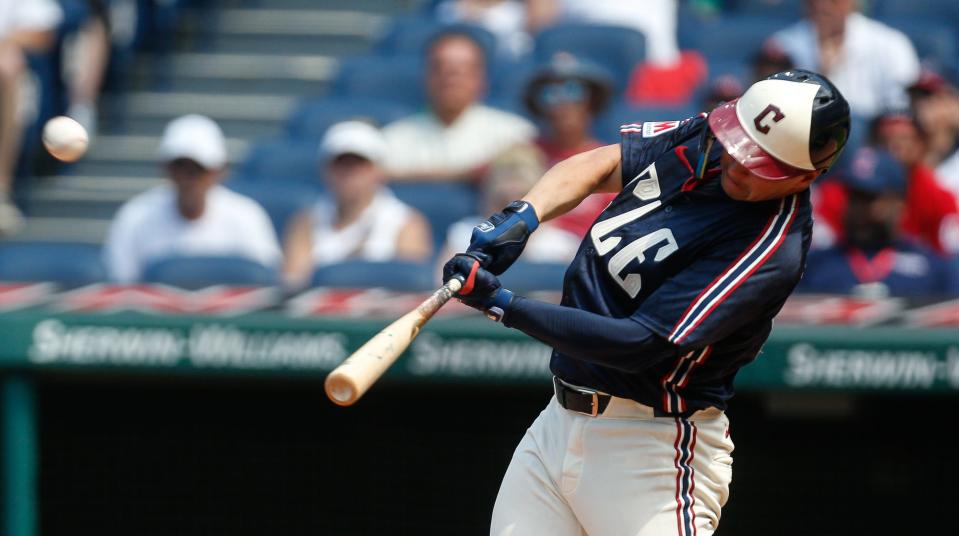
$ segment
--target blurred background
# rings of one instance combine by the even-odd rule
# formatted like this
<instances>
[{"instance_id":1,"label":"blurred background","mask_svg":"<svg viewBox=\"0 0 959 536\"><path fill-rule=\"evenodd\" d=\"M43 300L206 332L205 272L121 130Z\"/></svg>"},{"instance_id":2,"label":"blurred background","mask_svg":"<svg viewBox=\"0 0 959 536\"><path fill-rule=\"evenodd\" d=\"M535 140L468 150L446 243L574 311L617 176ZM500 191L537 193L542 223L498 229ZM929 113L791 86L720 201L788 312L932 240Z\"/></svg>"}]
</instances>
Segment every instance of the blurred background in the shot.
<instances>
[{"instance_id":1,"label":"blurred background","mask_svg":"<svg viewBox=\"0 0 959 536\"><path fill-rule=\"evenodd\" d=\"M451 253L465 249L473 225L523 195L548 167L573 154L618 141L621 125L681 120L738 97L753 81L794 66L823 72L840 88L853 107L853 131L843 157L813 189L816 224L806 274L759 359L742 371L730 411L737 469L718 534L900 534L942 529L938 504L950 500L959 470L942 451L950 417L959 407L959 90L959 4L950 0L0 0L0 479L0 534L485 534L495 494L515 444L551 395L546 347L450 303L381 382L355 408L335 408L322 393L322 379L346 355L440 284L439 268ZM519 292L558 302L565 266L610 196L594 195L569 214L541 226L503 284ZM88 152L73 164L56 160L43 148L42 126L60 114L74 118L90 135Z\"/></svg>"}]
</instances>

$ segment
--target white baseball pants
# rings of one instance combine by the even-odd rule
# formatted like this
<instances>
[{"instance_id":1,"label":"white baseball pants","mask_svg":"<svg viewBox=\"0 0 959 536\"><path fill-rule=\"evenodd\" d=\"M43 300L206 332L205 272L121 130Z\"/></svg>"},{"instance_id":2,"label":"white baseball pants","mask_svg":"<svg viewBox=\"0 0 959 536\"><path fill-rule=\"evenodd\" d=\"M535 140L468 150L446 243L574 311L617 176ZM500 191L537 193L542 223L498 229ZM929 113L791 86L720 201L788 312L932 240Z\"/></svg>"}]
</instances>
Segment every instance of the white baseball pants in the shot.
<instances>
[{"instance_id":1,"label":"white baseball pants","mask_svg":"<svg viewBox=\"0 0 959 536\"><path fill-rule=\"evenodd\" d=\"M498 493L492 516L490 536L710 536L718 525L721 509L727 500L732 474L732 443L728 431L728 418L718 410L701 411L687 419L653 416L652 409L627 399L613 398L603 415L594 417L566 410L554 397L528 430L515 451Z\"/></svg>"}]
</instances>

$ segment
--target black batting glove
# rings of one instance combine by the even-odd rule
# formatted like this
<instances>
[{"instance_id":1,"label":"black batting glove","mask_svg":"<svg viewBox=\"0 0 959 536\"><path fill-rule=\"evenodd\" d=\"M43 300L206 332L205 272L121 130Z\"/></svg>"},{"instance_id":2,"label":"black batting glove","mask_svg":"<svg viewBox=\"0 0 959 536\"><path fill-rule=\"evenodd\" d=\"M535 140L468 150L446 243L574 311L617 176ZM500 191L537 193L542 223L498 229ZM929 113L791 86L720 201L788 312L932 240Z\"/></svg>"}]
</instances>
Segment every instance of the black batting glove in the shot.
<instances>
[{"instance_id":1,"label":"black batting glove","mask_svg":"<svg viewBox=\"0 0 959 536\"><path fill-rule=\"evenodd\" d=\"M508 309L513 297L513 293L502 287L500 282L496 276L481 266L481 260L472 254L467 253L456 255L444 265L443 272L444 282L456 278L462 280L462 286L458 292L457 298L467 305L483 312L492 320L500 321Z\"/></svg>"},{"instance_id":2,"label":"black batting glove","mask_svg":"<svg viewBox=\"0 0 959 536\"><path fill-rule=\"evenodd\" d=\"M532 205L524 201L514 201L501 211L474 227L467 253L476 255L483 268L496 275L501 274L515 262L521 254L531 233L539 226L539 220Z\"/></svg>"}]
</instances>

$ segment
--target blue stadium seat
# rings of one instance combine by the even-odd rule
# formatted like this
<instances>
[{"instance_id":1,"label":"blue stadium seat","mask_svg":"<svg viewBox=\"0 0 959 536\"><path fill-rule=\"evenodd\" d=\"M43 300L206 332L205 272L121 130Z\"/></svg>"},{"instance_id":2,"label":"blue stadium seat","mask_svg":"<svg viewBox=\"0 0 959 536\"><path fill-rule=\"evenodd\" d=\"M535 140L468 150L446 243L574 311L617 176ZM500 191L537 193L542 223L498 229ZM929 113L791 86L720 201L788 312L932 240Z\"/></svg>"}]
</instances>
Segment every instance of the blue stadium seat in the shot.
<instances>
[{"instance_id":1,"label":"blue stadium seat","mask_svg":"<svg viewBox=\"0 0 959 536\"><path fill-rule=\"evenodd\" d=\"M237 171L236 175L246 181L254 182L259 181L270 182L298 182L304 184L317 184L319 171L318 166L318 142L313 141L277 139L258 143L252 148L242 164Z\"/></svg>"},{"instance_id":2,"label":"blue stadium seat","mask_svg":"<svg viewBox=\"0 0 959 536\"><path fill-rule=\"evenodd\" d=\"M472 185L457 183L416 182L400 182L390 184L390 187L399 199L421 211L430 223L433 235L434 251L438 251L446 237L446 231L449 226L459 220L468 216L476 214L478 210L478 196Z\"/></svg>"},{"instance_id":3,"label":"blue stadium seat","mask_svg":"<svg viewBox=\"0 0 959 536\"><path fill-rule=\"evenodd\" d=\"M311 285L315 287L359 288L383 288L399 291L429 291L439 286L435 267L429 264L404 261L388 261L384 262L353 260L318 267L313 273Z\"/></svg>"},{"instance_id":4,"label":"blue stadium seat","mask_svg":"<svg viewBox=\"0 0 959 536\"><path fill-rule=\"evenodd\" d=\"M599 65L608 70L614 81L617 92L621 94L626 88L633 69L646 58L646 37L638 31L623 27L605 26L582 24L562 24L545 29L536 36L534 55L538 62L547 62L558 52L569 52Z\"/></svg>"},{"instance_id":5,"label":"blue stadium seat","mask_svg":"<svg viewBox=\"0 0 959 536\"><path fill-rule=\"evenodd\" d=\"M414 110L398 102L374 99L344 96L332 96L327 98L308 100L300 103L288 119L285 128L288 137L318 143L329 126L338 122L351 119L364 119L381 126L411 114Z\"/></svg>"},{"instance_id":6,"label":"blue stadium seat","mask_svg":"<svg viewBox=\"0 0 959 536\"><path fill-rule=\"evenodd\" d=\"M73 287L105 281L107 276L102 262L100 246L91 244L64 242L5 242L0 245L0 281L34 282L47 281L58 283L68 287Z\"/></svg>"},{"instance_id":7,"label":"blue stadium seat","mask_svg":"<svg viewBox=\"0 0 959 536\"><path fill-rule=\"evenodd\" d=\"M773 15L781 17L789 17L794 19L798 19L803 16L804 12L803 5L803 0L726 0L723 5L727 11L734 12L740 14L765 15Z\"/></svg>"},{"instance_id":8,"label":"blue stadium seat","mask_svg":"<svg viewBox=\"0 0 959 536\"><path fill-rule=\"evenodd\" d=\"M777 15L736 14L723 16L689 25L683 32L681 42L683 47L696 49L705 57L710 64L717 61L748 60L772 34L796 22L796 19Z\"/></svg>"},{"instance_id":9,"label":"blue stadium seat","mask_svg":"<svg viewBox=\"0 0 959 536\"><path fill-rule=\"evenodd\" d=\"M198 289L216 285L253 286L276 286L279 280L277 270L244 257L228 256L177 256L157 260L149 264L144 270L142 281L149 283L161 283L187 289Z\"/></svg>"},{"instance_id":10,"label":"blue stadium seat","mask_svg":"<svg viewBox=\"0 0 959 536\"><path fill-rule=\"evenodd\" d=\"M238 178L227 181L226 186L235 191L252 198L262 206L270 217L278 238L282 239L287 225L294 214L308 207L318 199L322 192L318 184L314 185L293 182L271 181L249 181Z\"/></svg>"},{"instance_id":11,"label":"blue stadium seat","mask_svg":"<svg viewBox=\"0 0 959 536\"><path fill-rule=\"evenodd\" d=\"M343 60L333 82L332 94L337 96L365 98L398 103L418 110L425 104L426 98L424 86L424 60L419 56L365 56Z\"/></svg>"},{"instance_id":12,"label":"blue stadium seat","mask_svg":"<svg viewBox=\"0 0 959 536\"><path fill-rule=\"evenodd\" d=\"M954 0L872 0L871 16L886 19L891 21L899 17L914 17L918 15L932 16L943 22L950 22L954 25L959 25L959 3Z\"/></svg>"},{"instance_id":13,"label":"blue stadium seat","mask_svg":"<svg viewBox=\"0 0 959 536\"><path fill-rule=\"evenodd\" d=\"M562 290L564 277L569 263L545 263L520 261L511 266L500 278L504 287L518 293L547 290L558 291Z\"/></svg>"},{"instance_id":14,"label":"blue stadium seat","mask_svg":"<svg viewBox=\"0 0 959 536\"><path fill-rule=\"evenodd\" d=\"M959 58L959 50L957 50L957 41L959 41L959 32L953 24L934 18L936 14L930 13L925 16L914 16L910 17L898 16L881 19L882 22L901 31L907 35L912 42L920 58L924 60L932 60L936 65L947 66L954 66Z\"/></svg>"},{"instance_id":15,"label":"blue stadium seat","mask_svg":"<svg viewBox=\"0 0 959 536\"><path fill-rule=\"evenodd\" d=\"M527 85L537 71L539 65L530 58L519 61L501 61L494 64L491 69L489 91L485 102L492 106L526 116L530 115L523 102L523 96Z\"/></svg>"},{"instance_id":16,"label":"blue stadium seat","mask_svg":"<svg viewBox=\"0 0 959 536\"><path fill-rule=\"evenodd\" d=\"M419 14L394 17L387 30L378 40L375 46L376 53L384 56L407 55L423 57L431 40L440 33L454 31L468 34L481 45L488 58L493 58L496 50L496 38L491 32L478 26L469 24L442 24L430 17L425 17Z\"/></svg>"}]
</instances>

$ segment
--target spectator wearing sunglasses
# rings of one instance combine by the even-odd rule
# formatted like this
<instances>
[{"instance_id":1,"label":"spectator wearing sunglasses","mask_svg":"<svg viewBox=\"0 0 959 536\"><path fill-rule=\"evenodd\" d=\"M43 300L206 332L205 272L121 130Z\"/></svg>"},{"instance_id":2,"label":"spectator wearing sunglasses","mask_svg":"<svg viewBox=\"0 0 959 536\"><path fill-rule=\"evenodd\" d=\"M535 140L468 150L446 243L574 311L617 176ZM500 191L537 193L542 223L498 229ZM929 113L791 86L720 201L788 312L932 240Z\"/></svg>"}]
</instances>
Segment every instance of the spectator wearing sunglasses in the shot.
<instances>
[{"instance_id":1,"label":"spectator wearing sunglasses","mask_svg":"<svg viewBox=\"0 0 959 536\"><path fill-rule=\"evenodd\" d=\"M566 53L561 53L536 73L527 85L524 95L524 101L527 108L540 124L540 136L535 143L544 154L549 167L576 154L605 145L591 134L594 117L603 111L609 101L611 93L611 81L600 68ZM612 198L609 194L592 195L572 211L557 219L555 223L562 228L583 237L591 224Z\"/></svg>"}]
</instances>

